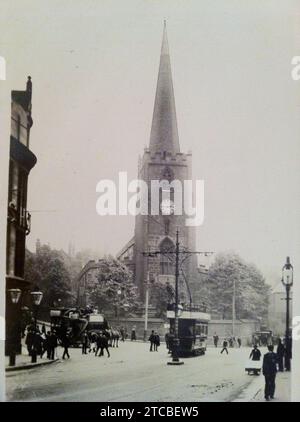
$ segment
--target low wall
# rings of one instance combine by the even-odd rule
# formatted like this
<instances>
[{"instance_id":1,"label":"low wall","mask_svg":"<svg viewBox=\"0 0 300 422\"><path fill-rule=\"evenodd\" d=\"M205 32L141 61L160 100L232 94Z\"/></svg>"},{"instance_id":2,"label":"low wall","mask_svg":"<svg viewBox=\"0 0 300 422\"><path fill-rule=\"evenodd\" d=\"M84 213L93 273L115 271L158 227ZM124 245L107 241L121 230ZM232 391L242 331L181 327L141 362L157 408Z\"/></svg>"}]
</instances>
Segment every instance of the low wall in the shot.
<instances>
[{"instance_id":1,"label":"low wall","mask_svg":"<svg viewBox=\"0 0 300 422\"><path fill-rule=\"evenodd\" d=\"M108 322L111 327L119 327L119 328L123 327L127 332L127 338L130 339L132 329L135 328L136 334L136 340L144 340L145 322L144 318L140 317L133 317L131 318L121 318L117 319L113 318L108 318ZM156 331L160 335L161 341L164 341L165 334L168 332L168 328L165 327L165 322L163 319L155 318L148 318L148 327L146 335L147 340L152 330Z\"/></svg>"},{"instance_id":2,"label":"low wall","mask_svg":"<svg viewBox=\"0 0 300 422\"><path fill-rule=\"evenodd\" d=\"M233 328L232 320L211 320L208 325L208 344L213 344L213 335L216 333L219 337L219 344L226 338L228 339L233 336L233 330L234 332L234 336L237 340L238 337L241 338L243 346L252 346L252 334L256 331L260 329L260 325L258 321L254 320L235 320Z\"/></svg>"}]
</instances>

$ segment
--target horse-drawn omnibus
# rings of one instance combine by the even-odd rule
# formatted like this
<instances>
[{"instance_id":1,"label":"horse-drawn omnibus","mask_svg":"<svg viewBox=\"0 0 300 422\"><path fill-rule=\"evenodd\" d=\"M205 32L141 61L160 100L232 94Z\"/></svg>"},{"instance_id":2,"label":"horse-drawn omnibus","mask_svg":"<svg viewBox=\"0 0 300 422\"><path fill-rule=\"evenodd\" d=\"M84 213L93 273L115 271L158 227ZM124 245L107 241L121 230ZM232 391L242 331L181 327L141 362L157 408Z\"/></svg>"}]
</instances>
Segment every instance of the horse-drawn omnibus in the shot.
<instances>
[{"instance_id":1,"label":"horse-drawn omnibus","mask_svg":"<svg viewBox=\"0 0 300 422\"><path fill-rule=\"evenodd\" d=\"M202 310L204 309L199 306L195 305L184 307L179 311L178 320L178 334L179 340L178 355L183 357L187 356L204 355L206 350L206 343L208 332L208 323L210 319L210 315ZM175 311L170 309L167 312L167 317L170 323L170 334L175 332Z\"/></svg>"},{"instance_id":2,"label":"horse-drawn omnibus","mask_svg":"<svg viewBox=\"0 0 300 422\"><path fill-rule=\"evenodd\" d=\"M67 332L70 339L70 345L79 347L82 343L82 336L85 330L89 333L93 332L98 333L102 330L108 328L107 322L101 314L89 312L85 310L77 308L56 308L50 310L50 317L51 329L55 330L59 339L62 339Z\"/></svg>"}]
</instances>

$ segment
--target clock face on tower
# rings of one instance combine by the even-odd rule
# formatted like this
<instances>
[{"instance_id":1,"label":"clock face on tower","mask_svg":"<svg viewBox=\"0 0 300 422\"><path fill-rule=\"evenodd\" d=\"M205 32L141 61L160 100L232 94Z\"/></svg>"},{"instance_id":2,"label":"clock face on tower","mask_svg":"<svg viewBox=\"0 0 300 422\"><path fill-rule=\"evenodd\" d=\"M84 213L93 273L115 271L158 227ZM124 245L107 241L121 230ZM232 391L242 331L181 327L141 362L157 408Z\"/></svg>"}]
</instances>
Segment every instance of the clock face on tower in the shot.
<instances>
[{"instance_id":1,"label":"clock face on tower","mask_svg":"<svg viewBox=\"0 0 300 422\"><path fill-rule=\"evenodd\" d=\"M163 215L170 215L174 213L174 209L175 209L173 201L169 200L170 199L166 199L161 202L160 208Z\"/></svg>"}]
</instances>

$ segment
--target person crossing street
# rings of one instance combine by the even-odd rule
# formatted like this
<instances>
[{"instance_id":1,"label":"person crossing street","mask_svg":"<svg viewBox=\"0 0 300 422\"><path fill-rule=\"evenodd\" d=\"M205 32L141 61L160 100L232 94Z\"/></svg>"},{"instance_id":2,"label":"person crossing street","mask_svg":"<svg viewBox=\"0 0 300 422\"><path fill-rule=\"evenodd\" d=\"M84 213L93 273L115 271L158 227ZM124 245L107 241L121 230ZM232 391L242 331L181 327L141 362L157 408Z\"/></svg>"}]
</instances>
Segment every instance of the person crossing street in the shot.
<instances>
[{"instance_id":1,"label":"person crossing street","mask_svg":"<svg viewBox=\"0 0 300 422\"><path fill-rule=\"evenodd\" d=\"M228 343L226 339L224 339L223 343L223 347L220 353L222 354L225 350L227 354L228 356L228 351L227 346L228 348Z\"/></svg>"}]
</instances>

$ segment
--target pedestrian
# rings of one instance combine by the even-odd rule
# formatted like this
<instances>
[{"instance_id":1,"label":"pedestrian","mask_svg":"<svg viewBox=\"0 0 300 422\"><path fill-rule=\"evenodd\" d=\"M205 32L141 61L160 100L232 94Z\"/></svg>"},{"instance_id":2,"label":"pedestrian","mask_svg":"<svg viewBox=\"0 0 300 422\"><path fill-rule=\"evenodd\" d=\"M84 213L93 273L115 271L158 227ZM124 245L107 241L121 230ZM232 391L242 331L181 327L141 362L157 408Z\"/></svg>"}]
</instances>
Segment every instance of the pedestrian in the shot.
<instances>
[{"instance_id":1,"label":"pedestrian","mask_svg":"<svg viewBox=\"0 0 300 422\"><path fill-rule=\"evenodd\" d=\"M120 332L121 337L121 341L124 342L125 340L125 332L124 327L121 327Z\"/></svg>"},{"instance_id":2,"label":"pedestrian","mask_svg":"<svg viewBox=\"0 0 300 422\"><path fill-rule=\"evenodd\" d=\"M226 339L224 339L223 343L223 347L220 353L222 354L225 350L227 354L228 356L228 351L227 346L228 348L228 343Z\"/></svg>"},{"instance_id":3,"label":"pedestrian","mask_svg":"<svg viewBox=\"0 0 300 422\"><path fill-rule=\"evenodd\" d=\"M34 339L34 333L30 326L29 328L28 326L26 338L25 341L25 343L27 347L29 357L30 355L31 357L32 350Z\"/></svg>"},{"instance_id":4,"label":"pedestrian","mask_svg":"<svg viewBox=\"0 0 300 422\"><path fill-rule=\"evenodd\" d=\"M229 342L229 347L231 347L232 349L233 345L233 339L234 338L230 337Z\"/></svg>"},{"instance_id":5,"label":"pedestrian","mask_svg":"<svg viewBox=\"0 0 300 422\"><path fill-rule=\"evenodd\" d=\"M286 371L290 371L291 367L291 361L290 363L292 356L292 338L287 338L289 339L285 339L285 346L284 363L285 369Z\"/></svg>"},{"instance_id":6,"label":"pedestrian","mask_svg":"<svg viewBox=\"0 0 300 422\"><path fill-rule=\"evenodd\" d=\"M42 334L46 335L46 327L44 323L42 325L42 329L41 330Z\"/></svg>"},{"instance_id":7,"label":"pedestrian","mask_svg":"<svg viewBox=\"0 0 300 422\"><path fill-rule=\"evenodd\" d=\"M254 345L253 349L250 354L249 359L253 358L251 359L254 361L259 361L261 357L261 353L257 346L258 345Z\"/></svg>"},{"instance_id":8,"label":"pedestrian","mask_svg":"<svg viewBox=\"0 0 300 422\"><path fill-rule=\"evenodd\" d=\"M153 351L153 347L155 342L155 337L154 330L152 330L151 335L150 335L148 340L150 341L150 352L152 352Z\"/></svg>"},{"instance_id":9,"label":"pedestrian","mask_svg":"<svg viewBox=\"0 0 300 422\"><path fill-rule=\"evenodd\" d=\"M44 342L44 349L46 350L47 354L47 359L50 359L51 349L50 342L51 344L50 335L51 337L51 332L49 331L47 331L46 336L46 338Z\"/></svg>"},{"instance_id":10,"label":"pedestrian","mask_svg":"<svg viewBox=\"0 0 300 422\"><path fill-rule=\"evenodd\" d=\"M87 350L89 345L89 340L87 331L85 330L82 337L82 354L87 354Z\"/></svg>"},{"instance_id":11,"label":"pedestrian","mask_svg":"<svg viewBox=\"0 0 300 422\"><path fill-rule=\"evenodd\" d=\"M50 359L53 360L55 359L55 354L58 343L57 337L54 331L53 330L50 334L49 339L49 346L50 352L49 350Z\"/></svg>"},{"instance_id":12,"label":"pedestrian","mask_svg":"<svg viewBox=\"0 0 300 422\"><path fill-rule=\"evenodd\" d=\"M91 333L90 336L89 349L89 353L92 352L94 352L95 354L96 348L96 333Z\"/></svg>"},{"instance_id":13,"label":"pedestrian","mask_svg":"<svg viewBox=\"0 0 300 422\"><path fill-rule=\"evenodd\" d=\"M131 333L131 341L136 341L136 332L135 327L133 327Z\"/></svg>"},{"instance_id":14,"label":"pedestrian","mask_svg":"<svg viewBox=\"0 0 300 422\"><path fill-rule=\"evenodd\" d=\"M240 349L242 342L240 337L237 338L238 346Z\"/></svg>"},{"instance_id":15,"label":"pedestrian","mask_svg":"<svg viewBox=\"0 0 300 422\"><path fill-rule=\"evenodd\" d=\"M70 343L69 337L67 334L63 337L62 342L62 346L64 349L62 357L62 359L65 359L65 356L67 356L69 360L70 358L69 352L68 350Z\"/></svg>"},{"instance_id":16,"label":"pedestrian","mask_svg":"<svg viewBox=\"0 0 300 422\"><path fill-rule=\"evenodd\" d=\"M283 363L285 352L285 348L282 342L281 338L278 339L277 351L276 349L277 355L277 357L278 369L281 372L285 371L284 370Z\"/></svg>"},{"instance_id":17,"label":"pedestrian","mask_svg":"<svg viewBox=\"0 0 300 422\"><path fill-rule=\"evenodd\" d=\"M108 340L107 336L103 333L100 333L97 344L97 350L95 356L97 356L97 353L100 348L100 352L99 356L103 356L104 355L104 351L105 349L109 358L110 356L110 355L108 347Z\"/></svg>"},{"instance_id":18,"label":"pedestrian","mask_svg":"<svg viewBox=\"0 0 300 422\"><path fill-rule=\"evenodd\" d=\"M215 331L215 333L213 337L214 346L217 347L218 345L219 337Z\"/></svg>"},{"instance_id":19,"label":"pedestrian","mask_svg":"<svg viewBox=\"0 0 300 422\"><path fill-rule=\"evenodd\" d=\"M154 351L158 351L158 347L160 346L160 337L158 333L156 331L154 334Z\"/></svg>"},{"instance_id":20,"label":"pedestrian","mask_svg":"<svg viewBox=\"0 0 300 422\"><path fill-rule=\"evenodd\" d=\"M277 361L277 357L273 350L274 350L274 346L272 345L268 345L268 348L269 352L264 355L263 364L263 374L265 377L265 390L264 392L266 401L270 401L269 400L274 398L275 388L275 382L277 370L277 366L276 365Z\"/></svg>"}]
</instances>

